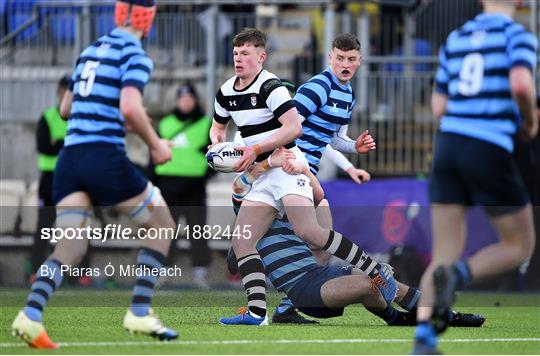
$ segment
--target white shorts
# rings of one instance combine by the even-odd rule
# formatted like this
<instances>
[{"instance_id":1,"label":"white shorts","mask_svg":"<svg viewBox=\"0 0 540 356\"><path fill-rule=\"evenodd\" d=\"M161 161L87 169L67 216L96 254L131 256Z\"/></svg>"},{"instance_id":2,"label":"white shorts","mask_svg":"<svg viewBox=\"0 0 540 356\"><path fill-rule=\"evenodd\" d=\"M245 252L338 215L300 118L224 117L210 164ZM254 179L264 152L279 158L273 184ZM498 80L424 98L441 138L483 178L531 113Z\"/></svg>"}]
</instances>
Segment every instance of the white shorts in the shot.
<instances>
[{"instance_id":1,"label":"white shorts","mask_svg":"<svg viewBox=\"0 0 540 356\"><path fill-rule=\"evenodd\" d=\"M292 175L285 172L280 168L273 168L262 174L254 183L250 192L243 198L247 200L265 203L275 208L278 212L280 219L285 213L285 209L281 200L285 195L298 195L303 196L313 201L313 193L309 178L305 174ZM295 154L297 160L308 166L308 163L304 155L296 146L290 149Z\"/></svg>"}]
</instances>

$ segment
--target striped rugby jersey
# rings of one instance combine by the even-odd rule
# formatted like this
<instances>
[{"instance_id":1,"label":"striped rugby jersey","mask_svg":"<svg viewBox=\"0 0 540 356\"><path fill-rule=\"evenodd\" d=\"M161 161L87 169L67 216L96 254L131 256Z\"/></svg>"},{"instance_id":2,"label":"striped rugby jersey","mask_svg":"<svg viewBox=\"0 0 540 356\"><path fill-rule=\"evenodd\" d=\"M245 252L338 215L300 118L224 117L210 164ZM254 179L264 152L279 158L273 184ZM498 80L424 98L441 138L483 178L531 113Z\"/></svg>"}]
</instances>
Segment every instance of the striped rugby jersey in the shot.
<instances>
[{"instance_id":1,"label":"striped rugby jersey","mask_svg":"<svg viewBox=\"0 0 540 356\"><path fill-rule=\"evenodd\" d=\"M73 100L70 116L68 120L68 130L65 142L65 146L103 142L123 146L125 137L124 118L119 109L121 89L128 86L134 86L142 92L150 77L153 67L153 63L142 48L140 39L122 29L115 29L110 34L103 36L82 52L76 63L72 79Z\"/></svg>"},{"instance_id":2,"label":"striped rugby jersey","mask_svg":"<svg viewBox=\"0 0 540 356\"><path fill-rule=\"evenodd\" d=\"M440 49L440 62L436 75L435 92L448 96L447 112L441 119L440 128L441 132L450 132L476 138L492 143L512 152L514 147L513 138L519 126L519 110L512 98L508 74L513 67L522 66L534 72L537 60L538 41L534 36L510 18L502 14L486 14L478 16L450 34L446 42Z\"/></svg>"},{"instance_id":3,"label":"striped rugby jersey","mask_svg":"<svg viewBox=\"0 0 540 356\"><path fill-rule=\"evenodd\" d=\"M262 70L249 86L241 90L236 90L234 86L237 80L237 75L231 78L223 84L216 94L214 119L221 124L227 124L231 118L238 127L245 144L251 146L262 141L274 133L282 124L277 120L287 111L295 107L287 89L283 86L279 78L266 70ZM257 161L261 161L272 153L267 152L257 156ZM285 148L294 147L294 142L290 142Z\"/></svg>"},{"instance_id":4,"label":"striped rugby jersey","mask_svg":"<svg viewBox=\"0 0 540 356\"><path fill-rule=\"evenodd\" d=\"M294 234L292 225L285 219L275 219L266 233L257 244L256 248L260 255L265 269L265 273L277 290L287 293L304 274L318 267L318 265L307 243ZM235 214L237 214L240 208L241 202L233 197L232 201Z\"/></svg>"},{"instance_id":5,"label":"striped rugby jersey","mask_svg":"<svg viewBox=\"0 0 540 356\"><path fill-rule=\"evenodd\" d=\"M318 266L318 265L307 243L294 234L291 223L285 221L276 219L262 239L257 243L256 247L262 259L265 269L265 273L277 290L287 293L301 277Z\"/></svg>"},{"instance_id":6,"label":"striped rugby jersey","mask_svg":"<svg viewBox=\"0 0 540 356\"><path fill-rule=\"evenodd\" d=\"M294 98L294 102L299 114L306 119L302 122L303 130L303 135L296 140L296 144L304 153L309 163L310 170L317 175L319 162L326 147L342 126L349 124L353 108L356 102L354 92L349 82L345 85L341 84L331 71L332 69L328 68L312 78L299 88Z\"/></svg>"}]
</instances>

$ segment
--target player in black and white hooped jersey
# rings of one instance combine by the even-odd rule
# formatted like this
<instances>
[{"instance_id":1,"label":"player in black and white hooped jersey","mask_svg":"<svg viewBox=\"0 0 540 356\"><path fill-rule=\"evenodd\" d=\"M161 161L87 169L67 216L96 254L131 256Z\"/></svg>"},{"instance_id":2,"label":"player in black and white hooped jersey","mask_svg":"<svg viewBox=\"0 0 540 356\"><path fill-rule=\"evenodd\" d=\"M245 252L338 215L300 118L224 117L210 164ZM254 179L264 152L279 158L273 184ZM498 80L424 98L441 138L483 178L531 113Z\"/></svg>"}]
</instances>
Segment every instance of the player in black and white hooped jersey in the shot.
<instances>
[{"instance_id":1,"label":"player in black and white hooped jersey","mask_svg":"<svg viewBox=\"0 0 540 356\"><path fill-rule=\"evenodd\" d=\"M236 221L235 230L244 235L231 241L238 263L238 267L248 300L248 307L238 316L220 319L220 324L235 325L267 325L266 306L266 280L263 263L256 247L257 242L263 237L276 217L286 214L293 227L294 233L307 242L356 266L373 266L372 270L380 276L392 291L391 303L397 291L397 286L393 277L385 274L382 266L372 259L360 248L338 232L323 228L318 223L313 202L313 193L309 178L305 174L289 175L281 168L270 169L255 180L249 193L245 196ZM210 137L212 144L224 141L228 123L232 118L238 127L246 146L237 149L244 153L235 166L235 171L246 171L254 161L261 162L271 168L270 154L279 147L286 147L295 155L295 165L308 166L307 160L293 141L302 134L301 123L296 109L288 92L277 76L263 69L263 64L266 58L266 35L257 29L246 28L234 37L233 44L235 75L222 86L216 95L214 120L210 132Z\"/></svg>"}]
</instances>

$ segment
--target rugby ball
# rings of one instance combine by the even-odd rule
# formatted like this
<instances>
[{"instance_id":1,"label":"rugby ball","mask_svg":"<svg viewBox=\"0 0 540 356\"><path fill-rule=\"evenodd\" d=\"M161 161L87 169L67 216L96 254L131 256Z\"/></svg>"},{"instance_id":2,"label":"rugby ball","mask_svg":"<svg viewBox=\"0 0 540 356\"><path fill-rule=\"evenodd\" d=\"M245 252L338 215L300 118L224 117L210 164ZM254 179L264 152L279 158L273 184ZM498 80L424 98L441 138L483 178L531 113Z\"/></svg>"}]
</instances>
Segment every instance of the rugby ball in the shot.
<instances>
[{"instance_id":1,"label":"rugby ball","mask_svg":"<svg viewBox=\"0 0 540 356\"><path fill-rule=\"evenodd\" d=\"M235 148L239 147L243 147L243 145L238 143L232 142L223 142L212 145L206 154L206 158L209 166L214 170L218 172L222 172L226 173L233 172L235 164L239 161L243 153L244 152L235 150Z\"/></svg>"}]
</instances>

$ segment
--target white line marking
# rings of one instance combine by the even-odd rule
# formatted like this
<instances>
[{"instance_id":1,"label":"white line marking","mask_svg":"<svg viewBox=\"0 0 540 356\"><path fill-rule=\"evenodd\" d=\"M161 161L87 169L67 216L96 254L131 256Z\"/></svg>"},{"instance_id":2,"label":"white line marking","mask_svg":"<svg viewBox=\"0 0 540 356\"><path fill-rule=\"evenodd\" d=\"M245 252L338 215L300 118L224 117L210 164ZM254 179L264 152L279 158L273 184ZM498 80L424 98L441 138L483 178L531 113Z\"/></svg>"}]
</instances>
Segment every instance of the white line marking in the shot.
<instances>
[{"instance_id":1,"label":"white line marking","mask_svg":"<svg viewBox=\"0 0 540 356\"><path fill-rule=\"evenodd\" d=\"M231 345L254 344L312 344L330 343L334 344L343 343L412 343L412 339L327 339L304 340L282 339L275 340L224 340L214 341L194 340L162 342L154 341L139 341L83 342L61 342L57 344L62 347L76 347L85 346L94 347L117 346L156 346L179 345ZM490 342L540 342L540 338L485 338L481 339L440 339L439 341L443 343L467 343ZM17 343L0 343L0 348L15 347L25 347L26 343L21 342Z\"/></svg>"}]
</instances>

